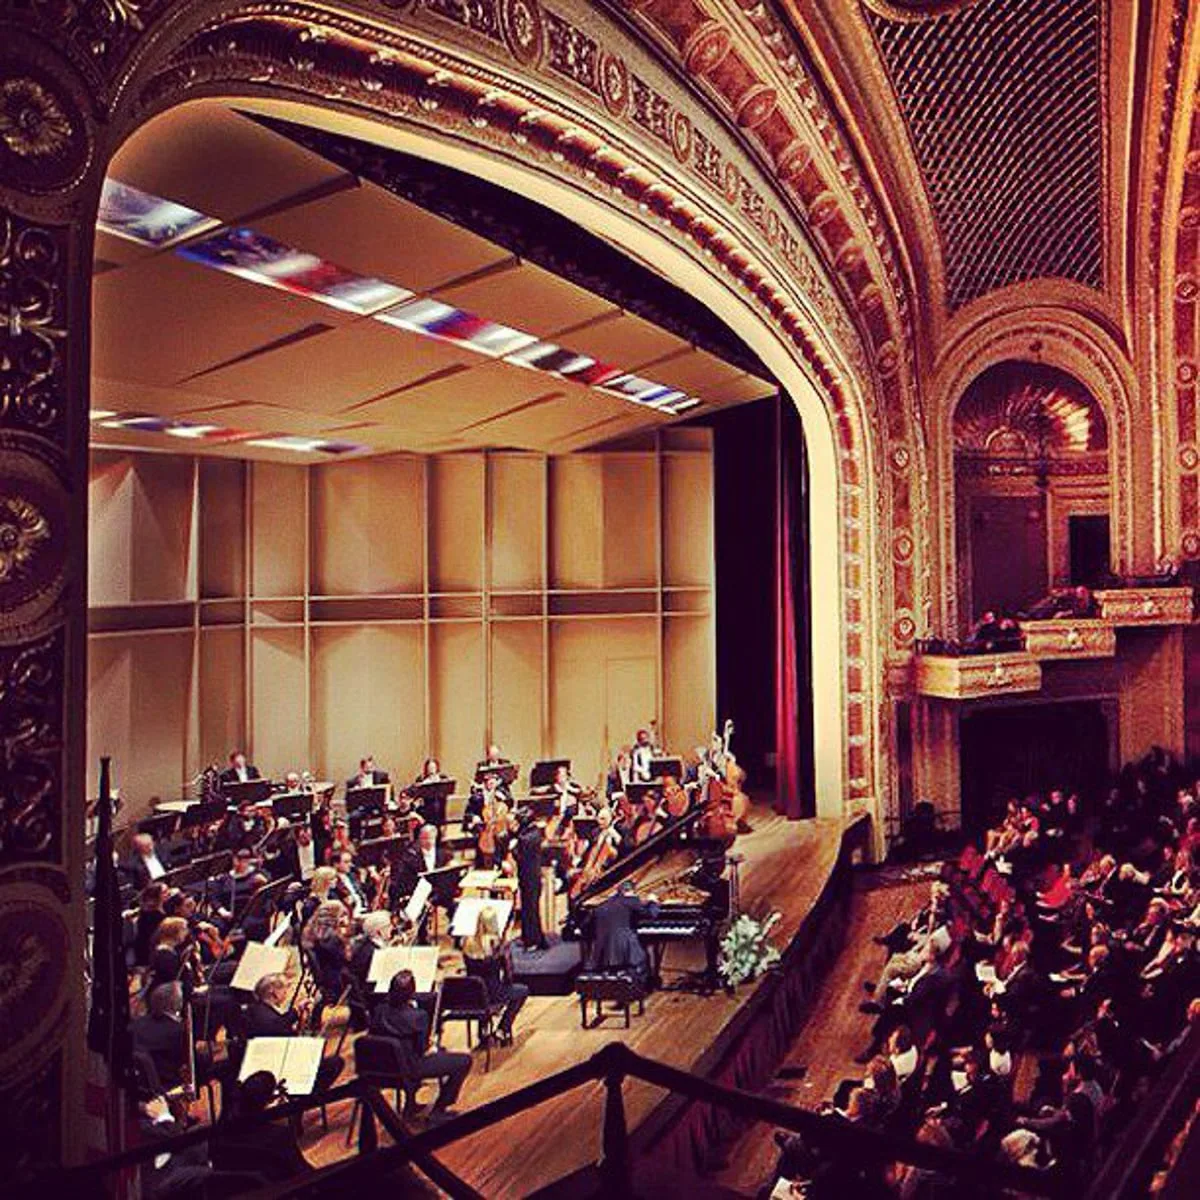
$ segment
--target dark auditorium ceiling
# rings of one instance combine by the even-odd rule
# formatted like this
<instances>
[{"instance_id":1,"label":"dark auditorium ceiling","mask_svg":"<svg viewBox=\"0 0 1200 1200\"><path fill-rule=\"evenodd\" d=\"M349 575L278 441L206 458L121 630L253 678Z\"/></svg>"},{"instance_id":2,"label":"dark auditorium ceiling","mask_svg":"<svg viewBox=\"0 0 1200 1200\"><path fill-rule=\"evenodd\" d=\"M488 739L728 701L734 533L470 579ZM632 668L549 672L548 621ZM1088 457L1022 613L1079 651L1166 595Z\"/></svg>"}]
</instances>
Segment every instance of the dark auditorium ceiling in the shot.
<instances>
[{"instance_id":1,"label":"dark auditorium ceiling","mask_svg":"<svg viewBox=\"0 0 1200 1200\"><path fill-rule=\"evenodd\" d=\"M947 306L951 311L998 288L1036 278L1061 278L1099 289L1103 283L1103 106L1105 5L1102 0L981 0L916 20L911 9L948 9L947 5L907 4L904 12L884 16L890 6L867 5L870 24L913 147L935 217L944 261Z\"/></svg>"}]
</instances>

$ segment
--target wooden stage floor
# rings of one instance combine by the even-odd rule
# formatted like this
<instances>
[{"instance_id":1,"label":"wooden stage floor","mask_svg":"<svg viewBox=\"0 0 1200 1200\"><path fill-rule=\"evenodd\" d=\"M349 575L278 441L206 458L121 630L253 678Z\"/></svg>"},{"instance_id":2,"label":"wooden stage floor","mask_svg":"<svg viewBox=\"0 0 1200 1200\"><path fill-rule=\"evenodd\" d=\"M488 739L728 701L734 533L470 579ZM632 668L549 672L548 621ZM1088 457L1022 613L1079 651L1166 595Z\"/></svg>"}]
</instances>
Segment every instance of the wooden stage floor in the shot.
<instances>
[{"instance_id":1,"label":"wooden stage floor","mask_svg":"<svg viewBox=\"0 0 1200 1200\"><path fill-rule=\"evenodd\" d=\"M485 1073L480 1052L457 1105L463 1111L584 1060L610 1041L618 1038L640 1053L684 1069L690 1069L752 994L756 985L744 985L732 997L722 992L706 997L669 990L672 979L680 971L703 967L702 947L671 946L664 961L664 989L647 998L645 1015L635 1018L628 1032L618 1016L595 1030L581 1030L577 997L531 997L518 1019L513 1047L493 1049L491 1070ZM599 1158L603 1086L595 1083L456 1143L438 1155L446 1165L487 1197L523 1196ZM840 820L787 821L762 806L751 811L752 832L739 838L735 849L746 857L740 868L742 910L753 914L778 909L782 915L775 941L781 950L787 946L820 893L837 860L843 827ZM354 1152L344 1144L350 1105L330 1106L330 1131L305 1142L305 1151L313 1165L324 1165ZM629 1129L635 1129L661 1099L661 1090L631 1080L624 1088ZM460 1025L448 1028L445 1049L466 1049ZM446 954L442 965L454 968L453 954ZM309 1127L315 1136L320 1128L310 1116Z\"/></svg>"}]
</instances>

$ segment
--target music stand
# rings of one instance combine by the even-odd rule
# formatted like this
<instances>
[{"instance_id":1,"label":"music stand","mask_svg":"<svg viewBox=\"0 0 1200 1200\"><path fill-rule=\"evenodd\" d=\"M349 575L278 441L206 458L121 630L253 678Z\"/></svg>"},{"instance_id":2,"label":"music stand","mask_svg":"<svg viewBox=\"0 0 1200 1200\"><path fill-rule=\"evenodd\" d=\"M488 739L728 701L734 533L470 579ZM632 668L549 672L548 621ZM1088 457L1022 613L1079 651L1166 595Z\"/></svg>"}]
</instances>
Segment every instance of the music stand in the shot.
<instances>
[{"instance_id":1,"label":"music stand","mask_svg":"<svg viewBox=\"0 0 1200 1200\"><path fill-rule=\"evenodd\" d=\"M681 757L675 756L664 756L662 757L652 757L649 764L651 780L660 780L671 775L676 781L682 783L683 777L683 761Z\"/></svg>"},{"instance_id":2,"label":"music stand","mask_svg":"<svg viewBox=\"0 0 1200 1200\"><path fill-rule=\"evenodd\" d=\"M385 860L390 863L396 860L410 840L401 835L376 838L360 842L356 855L359 866L380 866Z\"/></svg>"},{"instance_id":3,"label":"music stand","mask_svg":"<svg viewBox=\"0 0 1200 1200\"><path fill-rule=\"evenodd\" d=\"M254 779L243 782L227 782L222 785L222 796L227 804L236 807L244 803L259 804L271 798L273 785L270 780L262 779Z\"/></svg>"},{"instance_id":4,"label":"music stand","mask_svg":"<svg viewBox=\"0 0 1200 1200\"><path fill-rule=\"evenodd\" d=\"M571 767L571 759L556 759L535 762L531 769L529 785L533 789L550 787L553 783L557 769L561 766L566 768L569 774Z\"/></svg>"},{"instance_id":5,"label":"music stand","mask_svg":"<svg viewBox=\"0 0 1200 1200\"><path fill-rule=\"evenodd\" d=\"M165 840L171 837L179 823L181 814L173 812L167 812L146 817L139 821L135 827L138 833L151 835L157 841Z\"/></svg>"},{"instance_id":6,"label":"music stand","mask_svg":"<svg viewBox=\"0 0 1200 1200\"><path fill-rule=\"evenodd\" d=\"M475 784L482 785L486 776L490 774L496 774L505 786L511 788L519 773L519 764L512 762L506 761L498 764L490 764L486 762L477 763L474 778Z\"/></svg>"},{"instance_id":7,"label":"music stand","mask_svg":"<svg viewBox=\"0 0 1200 1200\"><path fill-rule=\"evenodd\" d=\"M346 788L345 805L347 815L360 814L367 810L383 813L391 790L390 784L377 784L364 787L350 787Z\"/></svg>"},{"instance_id":8,"label":"music stand","mask_svg":"<svg viewBox=\"0 0 1200 1200\"><path fill-rule=\"evenodd\" d=\"M454 791L457 783L452 778L411 785L406 791L413 799L420 802L422 817L429 823L441 827L445 822L447 800Z\"/></svg>"},{"instance_id":9,"label":"music stand","mask_svg":"<svg viewBox=\"0 0 1200 1200\"><path fill-rule=\"evenodd\" d=\"M189 829L216 823L224 820L228 814L226 805L224 801L209 804L197 803L186 810L181 816L181 829Z\"/></svg>"},{"instance_id":10,"label":"music stand","mask_svg":"<svg viewBox=\"0 0 1200 1200\"><path fill-rule=\"evenodd\" d=\"M647 794L651 792L657 793L661 797L661 784L656 781L646 782L641 781L629 783L625 790L631 804L637 807L641 807Z\"/></svg>"},{"instance_id":11,"label":"music stand","mask_svg":"<svg viewBox=\"0 0 1200 1200\"><path fill-rule=\"evenodd\" d=\"M272 810L276 818L287 818L290 822L300 817L307 818L311 816L313 797L311 793L301 792L286 792L273 795L271 799Z\"/></svg>"}]
</instances>

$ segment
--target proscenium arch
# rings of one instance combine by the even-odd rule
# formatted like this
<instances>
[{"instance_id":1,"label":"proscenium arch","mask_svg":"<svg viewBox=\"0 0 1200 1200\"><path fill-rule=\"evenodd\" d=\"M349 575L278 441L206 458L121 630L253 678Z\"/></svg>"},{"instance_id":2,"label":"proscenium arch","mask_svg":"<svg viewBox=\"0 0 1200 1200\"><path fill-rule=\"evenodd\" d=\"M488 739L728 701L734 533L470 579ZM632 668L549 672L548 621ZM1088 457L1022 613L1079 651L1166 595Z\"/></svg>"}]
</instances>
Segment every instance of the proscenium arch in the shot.
<instances>
[{"instance_id":1,"label":"proscenium arch","mask_svg":"<svg viewBox=\"0 0 1200 1200\"><path fill-rule=\"evenodd\" d=\"M749 296L696 256L687 253L647 217L641 219L561 176L539 169L533 161L518 162L480 145L467 143L397 119L352 114L328 101L271 96L268 89L254 86L243 93L205 91L204 99L215 99L242 109L340 133L399 150L476 175L542 203L599 236L606 237L706 304L755 352L794 403L801 418L809 456L812 576L810 645L813 665L814 768L818 817L841 817L844 811L847 738L843 693L844 649L842 631L840 468L833 426L827 403L785 339L756 311ZM153 134L153 117L177 105L168 103L126 131L126 136ZM869 488L870 472L862 470L862 487Z\"/></svg>"},{"instance_id":2,"label":"proscenium arch","mask_svg":"<svg viewBox=\"0 0 1200 1200\"><path fill-rule=\"evenodd\" d=\"M1058 368L1078 381L1092 395L1104 414L1109 436L1108 468L1112 530L1112 567L1119 574L1146 560L1150 532L1135 529L1133 483L1135 468L1143 466L1148 480L1159 461L1157 446L1135 456L1132 398L1136 389L1128 359L1092 322L1058 310L1036 310L1001 316L972 329L950 348L940 365L931 394L929 417L932 427L929 439L936 452L937 540L940 550L940 574L935 593L942 595L944 628L948 633L959 626L958 601L953 416L961 397L974 380L990 368L1006 361L1025 361Z\"/></svg>"}]
</instances>

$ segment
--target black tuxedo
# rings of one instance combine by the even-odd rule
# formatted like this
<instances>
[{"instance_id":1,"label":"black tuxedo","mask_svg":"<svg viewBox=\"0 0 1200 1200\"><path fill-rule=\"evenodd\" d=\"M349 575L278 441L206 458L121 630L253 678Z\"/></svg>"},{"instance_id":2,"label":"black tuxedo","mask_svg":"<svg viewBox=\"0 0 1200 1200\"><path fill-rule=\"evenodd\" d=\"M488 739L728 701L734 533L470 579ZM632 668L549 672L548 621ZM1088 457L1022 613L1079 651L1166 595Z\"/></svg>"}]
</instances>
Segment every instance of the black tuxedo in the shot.
<instances>
[{"instance_id":1,"label":"black tuxedo","mask_svg":"<svg viewBox=\"0 0 1200 1200\"><path fill-rule=\"evenodd\" d=\"M181 1021L168 1016L150 1014L134 1019L130 1024L131 1040L135 1051L144 1051L152 1061L161 1086L168 1089L179 1084L187 1053L186 1031Z\"/></svg>"},{"instance_id":2,"label":"black tuxedo","mask_svg":"<svg viewBox=\"0 0 1200 1200\"><path fill-rule=\"evenodd\" d=\"M434 1078L440 1081L437 1108L444 1108L454 1103L472 1064L470 1054L437 1051L426 1054L430 1028L430 1017L414 1003L396 1007L386 999L376 1007L370 1019L369 1031L372 1035L390 1039L395 1053L397 1073L405 1085L407 1107L411 1105L412 1097L420 1080Z\"/></svg>"},{"instance_id":3,"label":"black tuxedo","mask_svg":"<svg viewBox=\"0 0 1200 1200\"><path fill-rule=\"evenodd\" d=\"M599 969L627 967L643 975L648 969L647 955L636 934L636 927L640 920L656 915L657 906L643 901L633 895L618 893L605 901L594 911L593 942L588 968Z\"/></svg>"},{"instance_id":4,"label":"black tuxedo","mask_svg":"<svg viewBox=\"0 0 1200 1200\"><path fill-rule=\"evenodd\" d=\"M221 772L219 777L221 784L235 783L242 782L236 768L230 766ZM262 777L257 767L248 763L246 767L246 781L257 780Z\"/></svg>"},{"instance_id":5,"label":"black tuxedo","mask_svg":"<svg viewBox=\"0 0 1200 1200\"><path fill-rule=\"evenodd\" d=\"M420 876L428 870L419 843L413 842L405 847L398 858L393 876L393 893L396 898L411 895L416 886ZM447 876L431 881L433 888L431 903L447 909L453 904L456 886ZM451 858L450 853L439 843L435 848L434 869L439 870L449 865Z\"/></svg>"},{"instance_id":6,"label":"black tuxedo","mask_svg":"<svg viewBox=\"0 0 1200 1200\"><path fill-rule=\"evenodd\" d=\"M295 1034L298 1021L297 1014L291 1010L282 1013L270 1005L255 999L245 1009L244 1022L247 1037L286 1037Z\"/></svg>"},{"instance_id":7,"label":"black tuxedo","mask_svg":"<svg viewBox=\"0 0 1200 1200\"><path fill-rule=\"evenodd\" d=\"M126 879L136 892L142 891L152 880L150 870L145 861L140 855L132 854L125 859L118 871ZM156 847L155 854L164 871L171 869L167 856L159 854Z\"/></svg>"}]
</instances>

